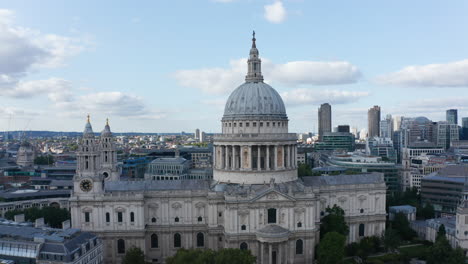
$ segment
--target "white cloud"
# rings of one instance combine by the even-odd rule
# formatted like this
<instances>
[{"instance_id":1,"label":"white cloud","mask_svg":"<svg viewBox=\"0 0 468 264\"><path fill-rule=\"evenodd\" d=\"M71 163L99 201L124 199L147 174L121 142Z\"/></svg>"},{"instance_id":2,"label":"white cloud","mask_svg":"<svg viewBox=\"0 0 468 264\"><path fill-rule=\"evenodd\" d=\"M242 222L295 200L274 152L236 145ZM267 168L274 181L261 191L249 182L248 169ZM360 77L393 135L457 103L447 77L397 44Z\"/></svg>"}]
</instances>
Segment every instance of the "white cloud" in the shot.
<instances>
[{"instance_id":1,"label":"white cloud","mask_svg":"<svg viewBox=\"0 0 468 264\"><path fill-rule=\"evenodd\" d=\"M369 96L368 92L349 91L337 90L318 90L312 89L300 88L294 90L281 93L281 95L286 104L291 106L304 105L318 104L326 102L333 104L342 104L351 103L357 101L362 98Z\"/></svg>"},{"instance_id":2,"label":"white cloud","mask_svg":"<svg viewBox=\"0 0 468 264\"><path fill-rule=\"evenodd\" d=\"M376 82L381 84L403 86L426 87L464 87L468 86L468 59L442 64L431 64L419 66L408 66L399 71L383 75L376 78Z\"/></svg>"},{"instance_id":3,"label":"white cloud","mask_svg":"<svg viewBox=\"0 0 468 264\"><path fill-rule=\"evenodd\" d=\"M28 98L43 95L47 95L52 101L56 101L56 99L65 100L64 96L70 92L71 88L71 84L69 81L58 78L50 78L44 80L20 81L11 87L5 88L3 90L3 94L7 96L18 98Z\"/></svg>"},{"instance_id":4,"label":"white cloud","mask_svg":"<svg viewBox=\"0 0 468 264\"><path fill-rule=\"evenodd\" d=\"M0 85L10 85L16 82L32 70L43 68L53 68L65 65L66 59L79 53L85 48L85 43L80 39L50 34L44 34L39 31L32 29L15 25L14 22L14 13L10 10L0 8Z\"/></svg>"},{"instance_id":5,"label":"white cloud","mask_svg":"<svg viewBox=\"0 0 468 264\"><path fill-rule=\"evenodd\" d=\"M288 62L284 64L275 64L267 59L262 59L262 70L267 82L278 83L284 84L289 86L304 85L330 85L356 83L361 76L359 69L350 63L345 61L322 62L312 61L298 61ZM246 59L240 59L236 60L230 60L230 68L209 68L190 70L182 70L178 71L173 75L180 85L185 87L196 88L208 94L224 94L230 92L244 81L247 69L247 64Z\"/></svg>"},{"instance_id":6,"label":"white cloud","mask_svg":"<svg viewBox=\"0 0 468 264\"><path fill-rule=\"evenodd\" d=\"M286 10L283 5L284 4L280 1L275 1L275 2L269 5L265 5L264 8L264 16L266 20L272 23L282 23L286 18Z\"/></svg>"}]
</instances>

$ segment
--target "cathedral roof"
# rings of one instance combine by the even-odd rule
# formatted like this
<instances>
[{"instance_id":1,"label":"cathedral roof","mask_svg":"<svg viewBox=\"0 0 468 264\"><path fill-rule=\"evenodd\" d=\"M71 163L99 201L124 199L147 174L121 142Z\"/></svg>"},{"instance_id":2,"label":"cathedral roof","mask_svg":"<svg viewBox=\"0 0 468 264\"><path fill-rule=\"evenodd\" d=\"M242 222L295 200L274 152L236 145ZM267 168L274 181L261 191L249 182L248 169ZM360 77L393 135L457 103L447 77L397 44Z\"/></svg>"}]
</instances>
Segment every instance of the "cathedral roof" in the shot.
<instances>
[{"instance_id":1,"label":"cathedral roof","mask_svg":"<svg viewBox=\"0 0 468 264\"><path fill-rule=\"evenodd\" d=\"M106 124L103 131L101 132L101 136L105 137L109 137L112 136L112 132L111 132L108 120L107 118L106 123Z\"/></svg>"},{"instance_id":2,"label":"cathedral roof","mask_svg":"<svg viewBox=\"0 0 468 264\"><path fill-rule=\"evenodd\" d=\"M255 43L255 31L254 33L248 63L248 72L246 78L246 82L233 91L226 102L223 120L242 119L261 119L265 118L274 119L287 119L286 110L282 99L278 92L269 85L263 82L263 77L261 71L261 61L258 55L258 50Z\"/></svg>"}]
</instances>

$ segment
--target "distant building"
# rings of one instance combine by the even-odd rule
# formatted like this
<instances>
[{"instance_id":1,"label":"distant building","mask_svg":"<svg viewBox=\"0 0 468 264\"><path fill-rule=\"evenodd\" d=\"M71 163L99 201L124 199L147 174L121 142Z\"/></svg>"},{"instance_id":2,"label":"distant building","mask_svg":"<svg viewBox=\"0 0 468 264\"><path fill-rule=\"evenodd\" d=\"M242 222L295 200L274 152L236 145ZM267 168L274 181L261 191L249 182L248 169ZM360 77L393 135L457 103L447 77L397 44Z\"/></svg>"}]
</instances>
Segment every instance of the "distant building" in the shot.
<instances>
[{"instance_id":1,"label":"distant building","mask_svg":"<svg viewBox=\"0 0 468 264\"><path fill-rule=\"evenodd\" d=\"M394 129L393 128L393 120L391 115L387 115L385 119L380 121L380 137L383 138L392 138Z\"/></svg>"},{"instance_id":2,"label":"distant building","mask_svg":"<svg viewBox=\"0 0 468 264\"><path fill-rule=\"evenodd\" d=\"M408 221L412 221L416 220L416 207L408 205L401 205L399 206L390 206L389 209L389 220L393 221L396 215L396 214L401 213L405 215L408 220Z\"/></svg>"},{"instance_id":3,"label":"distant building","mask_svg":"<svg viewBox=\"0 0 468 264\"><path fill-rule=\"evenodd\" d=\"M415 118L403 118L400 129L399 138L399 143L398 147L401 149L410 145L416 142L434 142L434 138L433 134L434 128L432 121L425 117L417 117Z\"/></svg>"},{"instance_id":4,"label":"distant building","mask_svg":"<svg viewBox=\"0 0 468 264\"><path fill-rule=\"evenodd\" d=\"M462 120L462 125L461 129L462 139L464 140L468 140L468 117L463 117Z\"/></svg>"},{"instance_id":5,"label":"distant building","mask_svg":"<svg viewBox=\"0 0 468 264\"><path fill-rule=\"evenodd\" d=\"M439 147L446 149L450 148L452 144L458 142L459 140L459 132L458 127L456 124L446 121L441 121L434 124L434 134L435 138L434 141L437 145Z\"/></svg>"},{"instance_id":6,"label":"distant building","mask_svg":"<svg viewBox=\"0 0 468 264\"><path fill-rule=\"evenodd\" d=\"M197 128L195 131L194 138L197 140L201 139L200 138L200 129Z\"/></svg>"},{"instance_id":7,"label":"distant building","mask_svg":"<svg viewBox=\"0 0 468 264\"><path fill-rule=\"evenodd\" d=\"M338 125L337 129L337 133L338 132L350 133L350 126L348 125Z\"/></svg>"},{"instance_id":8,"label":"distant building","mask_svg":"<svg viewBox=\"0 0 468 264\"><path fill-rule=\"evenodd\" d=\"M432 204L437 214L441 215L448 214L455 214L458 205L462 197L462 194L468 173L468 166L464 165L450 165L422 178L421 185L421 198L424 203Z\"/></svg>"},{"instance_id":9,"label":"distant building","mask_svg":"<svg viewBox=\"0 0 468 264\"><path fill-rule=\"evenodd\" d=\"M205 132L200 132L199 141L200 142L202 143L206 141L206 136Z\"/></svg>"},{"instance_id":10,"label":"distant building","mask_svg":"<svg viewBox=\"0 0 468 264\"><path fill-rule=\"evenodd\" d=\"M355 150L355 139L353 134L344 132L324 132L321 141L315 144L315 150L330 150L350 152Z\"/></svg>"},{"instance_id":11,"label":"distant building","mask_svg":"<svg viewBox=\"0 0 468 264\"><path fill-rule=\"evenodd\" d=\"M412 158L410 160L409 168L403 170L403 178L408 180L409 185L406 186L406 188L411 188L416 187L419 193L421 189L421 181L425 176L444 168L449 165L447 159L444 157L435 156L423 154L423 155Z\"/></svg>"},{"instance_id":12,"label":"distant building","mask_svg":"<svg viewBox=\"0 0 468 264\"><path fill-rule=\"evenodd\" d=\"M331 109L331 105L327 103L323 103L318 110L318 129L319 139L321 140L324 133L327 132L332 132L332 122Z\"/></svg>"},{"instance_id":13,"label":"distant building","mask_svg":"<svg viewBox=\"0 0 468 264\"><path fill-rule=\"evenodd\" d=\"M368 137L370 138L374 137L379 136L380 128L379 130L380 124L380 115L381 111L380 107L376 105L368 110Z\"/></svg>"},{"instance_id":14,"label":"distant building","mask_svg":"<svg viewBox=\"0 0 468 264\"><path fill-rule=\"evenodd\" d=\"M34 147L28 142L24 140L21 144L19 149L17 153L17 158L16 163L21 167L29 167L33 166L36 155Z\"/></svg>"},{"instance_id":15,"label":"distant building","mask_svg":"<svg viewBox=\"0 0 468 264\"><path fill-rule=\"evenodd\" d=\"M450 109L446 111L446 121L452 124L458 124L458 114L457 109Z\"/></svg>"},{"instance_id":16,"label":"distant building","mask_svg":"<svg viewBox=\"0 0 468 264\"><path fill-rule=\"evenodd\" d=\"M389 138L375 137L373 138L369 138L366 142L366 153L370 155L377 156L379 156L383 158L393 162L397 162L397 154L395 149L394 148L393 141Z\"/></svg>"},{"instance_id":17,"label":"distant building","mask_svg":"<svg viewBox=\"0 0 468 264\"><path fill-rule=\"evenodd\" d=\"M70 223L62 229L54 229L43 226L43 218L37 220L34 227L32 223L8 221L2 218L0 222L0 259L11 261L14 263L58 264L62 263L73 264L79 264L83 263L96 264L103 263L103 246L102 242L96 235L76 229L69 228Z\"/></svg>"}]
</instances>

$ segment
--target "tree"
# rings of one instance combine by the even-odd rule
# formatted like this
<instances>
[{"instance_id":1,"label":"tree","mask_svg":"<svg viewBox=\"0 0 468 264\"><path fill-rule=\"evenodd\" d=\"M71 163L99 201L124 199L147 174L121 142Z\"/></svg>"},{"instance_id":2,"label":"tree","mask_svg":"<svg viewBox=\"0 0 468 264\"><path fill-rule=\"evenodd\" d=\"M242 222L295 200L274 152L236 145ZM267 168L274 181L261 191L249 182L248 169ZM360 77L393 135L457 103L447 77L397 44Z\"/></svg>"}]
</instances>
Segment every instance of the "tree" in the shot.
<instances>
[{"instance_id":1,"label":"tree","mask_svg":"<svg viewBox=\"0 0 468 264\"><path fill-rule=\"evenodd\" d=\"M420 211L420 216L424 218L425 219L430 219L435 217L435 212L434 208L432 204L427 203Z\"/></svg>"},{"instance_id":2,"label":"tree","mask_svg":"<svg viewBox=\"0 0 468 264\"><path fill-rule=\"evenodd\" d=\"M405 240L410 240L414 237L418 235L417 234L413 229L411 229L409 222L407 218L402 212L396 214L391 226L397 230L400 237Z\"/></svg>"},{"instance_id":3,"label":"tree","mask_svg":"<svg viewBox=\"0 0 468 264\"><path fill-rule=\"evenodd\" d=\"M13 220L15 215L21 214L25 214L25 220L29 222L33 222L39 218L44 218L44 222L51 227L56 228L62 228L62 222L70 219L71 218L70 214L68 210L63 208L48 207L44 207L40 209L36 207L32 207L24 210L17 210L9 211L5 213L5 219Z\"/></svg>"},{"instance_id":4,"label":"tree","mask_svg":"<svg viewBox=\"0 0 468 264\"><path fill-rule=\"evenodd\" d=\"M122 261L122 264L146 264L145 259L144 253L143 252L140 248L134 247L133 247L128 250L127 251Z\"/></svg>"},{"instance_id":5,"label":"tree","mask_svg":"<svg viewBox=\"0 0 468 264\"><path fill-rule=\"evenodd\" d=\"M452 250L452 252L450 253L446 263L449 264L454 264L465 263L465 255L463 249L459 247L455 248L457 249Z\"/></svg>"},{"instance_id":6,"label":"tree","mask_svg":"<svg viewBox=\"0 0 468 264\"><path fill-rule=\"evenodd\" d=\"M54 157L51 155L46 155L44 156L39 156L34 159L34 164L39 165L52 165L54 162Z\"/></svg>"},{"instance_id":7,"label":"tree","mask_svg":"<svg viewBox=\"0 0 468 264\"><path fill-rule=\"evenodd\" d=\"M443 226L442 224L440 228L439 226L439 231L436 238L436 241L429 251L427 260L427 264L447 263L448 258L451 256L452 250L452 249L445 235L445 227L441 227ZM454 257L456 257L455 254Z\"/></svg>"},{"instance_id":8,"label":"tree","mask_svg":"<svg viewBox=\"0 0 468 264\"><path fill-rule=\"evenodd\" d=\"M386 230L382 240L383 240L383 243L386 250L390 252L394 252L398 247L400 245L401 241L400 237L398 233L395 229L388 228Z\"/></svg>"},{"instance_id":9,"label":"tree","mask_svg":"<svg viewBox=\"0 0 468 264\"><path fill-rule=\"evenodd\" d=\"M298 176L300 177L309 176L313 176L312 170L308 164L301 163L298 167Z\"/></svg>"},{"instance_id":10,"label":"tree","mask_svg":"<svg viewBox=\"0 0 468 264\"><path fill-rule=\"evenodd\" d=\"M320 234L322 239L328 232L337 232L345 236L347 236L349 232L349 228L345 221L345 214L344 210L335 204L332 208L328 207L327 206L326 211L327 215L326 216L322 218L322 223L320 228L321 230Z\"/></svg>"},{"instance_id":11,"label":"tree","mask_svg":"<svg viewBox=\"0 0 468 264\"><path fill-rule=\"evenodd\" d=\"M359 256L363 261L365 263L369 255L376 252L373 250L375 249L373 241L370 237L365 237L363 238L362 238L359 244L359 247L357 252L357 256Z\"/></svg>"},{"instance_id":12,"label":"tree","mask_svg":"<svg viewBox=\"0 0 468 264\"><path fill-rule=\"evenodd\" d=\"M321 264L336 264L341 263L344 257L345 243L346 237L338 232L328 232L320 242L318 246L317 255L318 253L318 262Z\"/></svg>"},{"instance_id":13,"label":"tree","mask_svg":"<svg viewBox=\"0 0 468 264\"><path fill-rule=\"evenodd\" d=\"M218 251L209 250L193 249L188 250L186 249L182 249L178 250L174 256L167 258L166 262L169 264L186 264L190 263L197 264L234 264L238 263L243 264L251 264L255 263L256 259L249 250L244 250L228 248L229 249L222 249Z\"/></svg>"}]
</instances>

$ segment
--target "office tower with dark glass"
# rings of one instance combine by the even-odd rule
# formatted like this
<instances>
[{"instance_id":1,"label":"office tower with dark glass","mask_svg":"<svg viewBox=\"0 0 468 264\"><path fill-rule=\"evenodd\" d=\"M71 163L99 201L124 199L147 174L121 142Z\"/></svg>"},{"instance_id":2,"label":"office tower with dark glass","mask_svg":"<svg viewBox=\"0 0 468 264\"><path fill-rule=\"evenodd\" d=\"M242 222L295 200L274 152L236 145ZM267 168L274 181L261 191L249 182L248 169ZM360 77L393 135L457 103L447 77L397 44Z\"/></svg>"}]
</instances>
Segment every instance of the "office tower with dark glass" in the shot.
<instances>
[{"instance_id":1,"label":"office tower with dark glass","mask_svg":"<svg viewBox=\"0 0 468 264\"><path fill-rule=\"evenodd\" d=\"M380 124L380 114L381 110L379 106L376 105L368 110L368 137L370 138L379 136Z\"/></svg>"},{"instance_id":2,"label":"office tower with dark glass","mask_svg":"<svg viewBox=\"0 0 468 264\"><path fill-rule=\"evenodd\" d=\"M450 109L446 111L446 121L453 124L458 124L458 116L457 109Z\"/></svg>"},{"instance_id":3,"label":"office tower with dark glass","mask_svg":"<svg viewBox=\"0 0 468 264\"><path fill-rule=\"evenodd\" d=\"M331 105L327 103L323 103L318 110L318 127L319 139L322 139L323 134L326 132L332 132L331 107Z\"/></svg>"}]
</instances>

